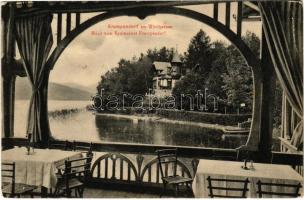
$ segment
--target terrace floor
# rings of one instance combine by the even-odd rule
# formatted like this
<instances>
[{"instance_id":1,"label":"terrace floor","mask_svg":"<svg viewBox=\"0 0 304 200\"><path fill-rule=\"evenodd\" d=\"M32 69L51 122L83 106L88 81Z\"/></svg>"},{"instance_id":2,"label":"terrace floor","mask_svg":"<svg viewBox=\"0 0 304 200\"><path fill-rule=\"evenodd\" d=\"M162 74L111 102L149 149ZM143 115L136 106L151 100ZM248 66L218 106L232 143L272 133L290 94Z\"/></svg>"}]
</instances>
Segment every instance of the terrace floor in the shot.
<instances>
[{"instance_id":1,"label":"terrace floor","mask_svg":"<svg viewBox=\"0 0 304 200\"><path fill-rule=\"evenodd\" d=\"M124 191L112 190L104 189L100 189L86 188L84 192L84 198L159 198L159 195L157 194L149 194L142 192L144 193L137 193ZM170 198L170 196L164 196L165 199L167 197Z\"/></svg>"},{"instance_id":2,"label":"terrace floor","mask_svg":"<svg viewBox=\"0 0 304 200\"><path fill-rule=\"evenodd\" d=\"M104 189L90 188L86 188L84 192L84 198L160 198L161 191L157 192L145 191L138 192L132 191L125 191L117 189L118 190L112 189ZM192 192L186 191L181 190L178 195L178 197L187 198L194 198L194 196ZM168 190L164 196L163 194L161 198L176 198L176 197L173 192L173 191Z\"/></svg>"},{"instance_id":3,"label":"terrace floor","mask_svg":"<svg viewBox=\"0 0 304 200\"><path fill-rule=\"evenodd\" d=\"M160 197L160 192L157 192L153 193L150 191L143 191L139 192L122 190L116 189L110 189L96 188L86 187L84 191L83 198L160 198ZM194 198L193 193L186 192L180 191L179 196L179 197L188 198ZM167 193L161 197L162 198L176 198L173 192L167 191ZM39 189L37 189L36 193L39 193L39 195L34 195L34 198L41 198ZM31 196L27 195L24 195L23 198L28 198ZM71 194L74 195L74 193Z\"/></svg>"},{"instance_id":4,"label":"terrace floor","mask_svg":"<svg viewBox=\"0 0 304 200\"><path fill-rule=\"evenodd\" d=\"M97 188L85 188L83 196L83 198L160 198L160 194L156 193L155 194L151 194L151 192L141 191L143 192L132 192L119 190L103 189ZM169 192L169 194L163 195L162 198L172 198L176 197L172 194L171 196ZM41 196L39 195L34 195L34 198L41 198ZM24 195L23 198L28 198L31 196L27 195ZM190 196L186 196L189 198L189 197L192 198Z\"/></svg>"}]
</instances>

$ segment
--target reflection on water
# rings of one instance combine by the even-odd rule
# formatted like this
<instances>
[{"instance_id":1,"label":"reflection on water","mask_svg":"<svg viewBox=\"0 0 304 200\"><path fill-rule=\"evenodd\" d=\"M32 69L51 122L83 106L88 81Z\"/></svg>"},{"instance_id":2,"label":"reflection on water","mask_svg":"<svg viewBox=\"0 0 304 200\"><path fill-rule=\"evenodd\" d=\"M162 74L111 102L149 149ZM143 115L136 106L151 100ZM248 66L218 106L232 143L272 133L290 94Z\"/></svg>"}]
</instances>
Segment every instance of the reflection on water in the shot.
<instances>
[{"instance_id":1,"label":"reflection on water","mask_svg":"<svg viewBox=\"0 0 304 200\"><path fill-rule=\"evenodd\" d=\"M147 144L168 145L173 145L199 147L235 148L243 144L245 144L247 137L242 136L230 137L224 137L222 132L218 130L209 129L196 126L148 121L141 121L133 122L133 120L106 116L96 116L82 109L81 111L62 117L52 117L49 114L49 119L52 135L56 138L64 140L70 140L100 142L112 142L135 143ZM15 115L18 121L15 124L15 135L21 137L25 136L26 117L28 102L20 101L16 101L16 107L17 107ZM89 102L78 102L78 107L74 101L75 106L72 106L70 102L49 101L49 111L59 110L63 108L84 108ZM61 106L67 103L70 107ZM60 108L55 109L55 105L60 106Z\"/></svg>"},{"instance_id":2,"label":"reflection on water","mask_svg":"<svg viewBox=\"0 0 304 200\"><path fill-rule=\"evenodd\" d=\"M208 147L231 148L235 148L246 142L247 137L223 137L223 133L221 131L194 126L150 121L139 121L134 123L133 120L128 119L116 118L105 116L96 116L95 122L99 135L101 141L121 142L132 143L154 144L161 145L174 145L185 146Z\"/></svg>"}]
</instances>

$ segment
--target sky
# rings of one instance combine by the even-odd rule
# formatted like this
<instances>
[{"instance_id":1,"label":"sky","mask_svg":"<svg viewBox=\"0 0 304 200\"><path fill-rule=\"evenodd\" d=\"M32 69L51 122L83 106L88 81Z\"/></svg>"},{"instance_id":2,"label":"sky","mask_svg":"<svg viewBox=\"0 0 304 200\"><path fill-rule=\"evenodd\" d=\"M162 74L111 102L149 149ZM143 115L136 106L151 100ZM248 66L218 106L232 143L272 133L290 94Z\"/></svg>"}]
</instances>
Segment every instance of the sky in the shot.
<instances>
[{"instance_id":1,"label":"sky","mask_svg":"<svg viewBox=\"0 0 304 200\"><path fill-rule=\"evenodd\" d=\"M150 48L160 48L164 46L171 48L177 48L179 53L182 54L187 51L188 44L193 36L201 29L205 31L212 41L220 40L229 44L228 40L218 32L206 25L192 19L176 15L171 15L159 14L157 15L149 16L142 20L135 17L116 17L99 23L91 27L82 33L75 39L70 44L64 51L55 65L50 77L51 82L61 83L65 84L70 83L75 83L84 86L95 88L101 76L111 69L117 66L118 61L122 58L130 59L134 56L139 56L141 52L145 53ZM154 28L146 31L160 32L162 35L154 36L128 35L129 36L115 35L104 35L104 32L124 31L125 32L137 32L143 29L135 28L147 25L165 25L170 28L160 29ZM242 35L248 31L255 32L260 38L261 32L261 22L243 22ZM194 6L183 6L186 8L201 12L211 17L213 13L211 5L196 5ZM219 7L219 21L224 22L225 18L225 6L220 4ZM81 14L81 22L82 22L100 13L92 14ZM123 25L131 25L135 27L131 28L125 28L117 29L111 28L108 26L120 26ZM233 14L236 14L236 3L232 3L231 8L231 20ZM57 19L55 15L52 25L53 31L56 32L56 23ZM232 20L231 29L236 31L236 21ZM54 46L56 46L56 38L54 34ZM72 29L75 25L73 20L72 22ZM65 20L65 15L62 19Z\"/></svg>"}]
</instances>

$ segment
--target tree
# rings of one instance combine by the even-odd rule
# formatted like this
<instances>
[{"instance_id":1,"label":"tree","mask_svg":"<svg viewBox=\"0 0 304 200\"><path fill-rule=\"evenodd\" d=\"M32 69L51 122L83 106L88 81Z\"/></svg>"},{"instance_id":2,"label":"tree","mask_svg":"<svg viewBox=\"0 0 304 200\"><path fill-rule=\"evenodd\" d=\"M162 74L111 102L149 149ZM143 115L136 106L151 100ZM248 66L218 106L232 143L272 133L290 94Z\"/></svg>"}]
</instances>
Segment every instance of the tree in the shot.
<instances>
[{"instance_id":1,"label":"tree","mask_svg":"<svg viewBox=\"0 0 304 200\"><path fill-rule=\"evenodd\" d=\"M172 93L178 96L183 93L192 94L192 95L196 93L195 89L199 89L203 91L205 88L208 89L208 94L213 94L219 99L220 107L219 105L220 112L224 112L224 106L233 107L234 112L239 108L241 103L245 103L245 108L243 111L249 112L252 110L253 92L253 82L251 69L247 64L237 48L233 45L228 46L224 43L220 41L217 41L210 45L210 39L201 29L192 39L189 45L188 51L185 55L185 59L186 65L194 66L199 63L199 68L192 68L191 74L185 76L182 80L177 83ZM259 46L260 42L258 37L254 33L247 32L243 39L255 55L259 56ZM190 106L184 105L185 109Z\"/></svg>"},{"instance_id":2,"label":"tree","mask_svg":"<svg viewBox=\"0 0 304 200\"><path fill-rule=\"evenodd\" d=\"M220 98L222 99L226 99L227 97L225 92L223 92L222 87L224 84L223 79L221 75L227 72L226 69L225 64L225 60L227 56L227 51L226 47L224 43L220 41L217 41L213 43L212 56L212 61L211 68L210 72L206 81L206 86L212 94L214 94Z\"/></svg>"},{"instance_id":3,"label":"tree","mask_svg":"<svg viewBox=\"0 0 304 200\"><path fill-rule=\"evenodd\" d=\"M123 97L125 107L126 106L130 106L132 98L129 96L140 95L144 96L148 91L149 93L149 88L152 88L153 80L152 61L161 61L166 62L171 61L173 54L174 50L173 48L169 49L165 47L160 48L162 49L148 49L146 54L141 53L139 57L134 56L131 60L122 59L118 62L118 66L112 69L103 75L97 87L97 91L100 95L101 91L103 95L103 103L105 104L108 102L107 97L115 96L119 98L118 100L121 105Z\"/></svg>"},{"instance_id":4,"label":"tree","mask_svg":"<svg viewBox=\"0 0 304 200\"><path fill-rule=\"evenodd\" d=\"M252 111L253 91L253 83L252 72L251 68L247 64L244 59L235 46L231 45L227 48L227 55L225 60L226 72L222 76L224 84L222 88L225 92L229 101L235 109L239 108L241 103L245 103L245 107L243 111L249 112ZM253 33L247 32L243 39L252 51L254 55L259 56L259 49L260 41L258 37Z\"/></svg>"},{"instance_id":5,"label":"tree","mask_svg":"<svg viewBox=\"0 0 304 200\"><path fill-rule=\"evenodd\" d=\"M188 47L187 53L185 53L185 65L190 68L195 70L200 74L206 77L207 77L209 72L210 72L212 60L211 53L211 45L209 36L202 30L201 30L192 38Z\"/></svg>"},{"instance_id":6,"label":"tree","mask_svg":"<svg viewBox=\"0 0 304 200\"><path fill-rule=\"evenodd\" d=\"M256 34L251 32L247 31L245 36L241 38L244 40L244 41L248 46L251 50L254 55L258 58L260 54L260 40Z\"/></svg>"},{"instance_id":7,"label":"tree","mask_svg":"<svg viewBox=\"0 0 304 200\"><path fill-rule=\"evenodd\" d=\"M166 62L170 62L172 60L174 49L172 48L169 49L165 47L160 48L159 50L155 48L152 50L153 49L148 49L146 53L146 55L152 62L157 61Z\"/></svg>"},{"instance_id":8,"label":"tree","mask_svg":"<svg viewBox=\"0 0 304 200\"><path fill-rule=\"evenodd\" d=\"M106 99L111 97L109 96L116 96L118 99L120 105L124 99L125 105L129 105L131 99L128 94L133 95L144 95L152 86L152 82L153 76L151 68L152 64L150 58L145 57L140 60L136 61L132 61L121 59L118 64L118 67L108 71L105 75L101 76L101 80L97 86L99 95L102 89L104 90L102 92L104 99L105 104L108 100Z\"/></svg>"},{"instance_id":9,"label":"tree","mask_svg":"<svg viewBox=\"0 0 304 200\"><path fill-rule=\"evenodd\" d=\"M281 124L282 108L282 98L283 92L279 82L277 78L276 80L275 89L274 101L273 110L273 124L275 128L279 128Z\"/></svg>"},{"instance_id":10,"label":"tree","mask_svg":"<svg viewBox=\"0 0 304 200\"><path fill-rule=\"evenodd\" d=\"M197 99L195 99L196 95L199 90L203 93L205 88L204 81L204 77L197 73L192 71L186 75L179 81L176 84L172 91L172 95L175 97L176 103L178 109L183 109L188 110L192 109L196 110L199 109L197 105ZM191 95L192 99L189 98Z\"/></svg>"},{"instance_id":11,"label":"tree","mask_svg":"<svg viewBox=\"0 0 304 200\"><path fill-rule=\"evenodd\" d=\"M191 72L187 74L179 81L178 81L173 89L172 93L175 97L178 108L186 109L187 110L192 109L196 110L199 109L197 102L198 100L196 96L199 90L204 94L205 87L205 83L207 79L212 66L212 55L210 39L207 35L203 30L199 30L199 31L191 40L187 51L182 59L184 62L186 67L190 68Z\"/></svg>"}]
</instances>

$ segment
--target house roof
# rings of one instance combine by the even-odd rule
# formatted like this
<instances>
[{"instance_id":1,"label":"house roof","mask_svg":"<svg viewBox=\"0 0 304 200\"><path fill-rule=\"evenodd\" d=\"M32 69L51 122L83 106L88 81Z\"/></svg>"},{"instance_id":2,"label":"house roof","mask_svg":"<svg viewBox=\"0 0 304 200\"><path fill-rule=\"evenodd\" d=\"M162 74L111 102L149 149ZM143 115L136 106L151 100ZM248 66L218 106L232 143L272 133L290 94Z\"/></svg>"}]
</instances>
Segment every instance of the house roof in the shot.
<instances>
[{"instance_id":1,"label":"house roof","mask_svg":"<svg viewBox=\"0 0 304 200\"><path fill-rule=\"evenodd\" d=\"M152 65L156 68L154 69L164 72L166 72L167 68L170 67L171 67L171 63L167 62L160 62L156 61L152 63L154 64Z\"/></svg>"}]
</instances>

